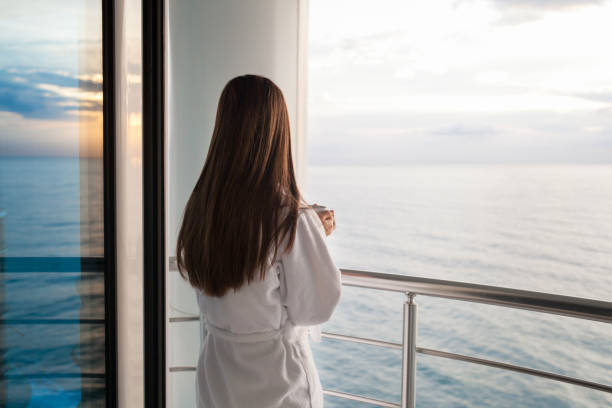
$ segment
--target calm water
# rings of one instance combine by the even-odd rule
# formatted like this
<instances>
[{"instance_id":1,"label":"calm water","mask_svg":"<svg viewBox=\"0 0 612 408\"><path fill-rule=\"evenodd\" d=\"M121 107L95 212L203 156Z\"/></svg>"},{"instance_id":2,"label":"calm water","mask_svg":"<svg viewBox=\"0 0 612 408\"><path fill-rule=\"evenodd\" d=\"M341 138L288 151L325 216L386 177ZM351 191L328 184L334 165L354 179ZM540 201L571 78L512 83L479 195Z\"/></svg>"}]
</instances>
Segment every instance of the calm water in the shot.
<instances>
[{"instance_id":1,"label":"calm water","mask_svg":"<svg viewBox=\"0 0 612 408\"><path fill-rule=\"evenodd\" d=\"M479 283L607 300L612 300L612 166L436 166L396 167L310 167L307 198L335 208L338 227L329 241L338 264L343 267ZM612 384L612 325L420 296L416 298L419 308L418 341L419 346L503 361L604 383ZM612 395L534 377L418 354L417 407L593 407L612 406ZM400 397L401 360L399 352L329 340L313 346L324 387L398 402ZM330 331L401 342L402 296L362 289L345 288L340 307L325 329ZM326 397L326 407L361 407L358 403Z\"/></svg>"},{"instance_id":2,"label":"calm water","mask_svg":"<svg viewBox=\"0 0 612 408\"><path fill-rule=\"evenodd\" d=\"M64 408L80 406L82 398L88 402L87 407L104 406L104 323L78 324L80 319L104 319L104 286L102 273L81 272L80 256L103 257L102 199L100 185L100 161L96 159L58 158L0 158L0 207L6 211L4 222L4 257L61 257L62 263L42 262L42 268L28 266L24 263L4 263L0 272L0 315L4 322L0 323L0 368L5 376L0 383L0 405L7 401L10 408L60 407ZM62 319L54 324L39 324L46 319Z\"/></svg>"},{"instance_id":3,"label":"calm water","mask_svg":"<svg viewBox=\"0 0 612 408\"><path fill-rule=\"evenodd\" d=\"M612 300L612 166L415 166L407 167L310 167L307 198L335 208L339 229L328 239L339 266L344 267L473 282L608 300ZM605 383L612 383L612 329L609 325L495 307L418 297L419 313L418 342L420 346L504 361ZM0 164L0 206L9 210L6 224L7 256L79 256L82 249L79 162L68 159L48 159L34 163L29 159L1 159ZM612 397L595 391L495 369L418 355L417 402L418 407L612 407ZM102 276L66 272L59 274L5 274L1 279L5 318L72 318L101 316ZM5 327L3 341L13 349L7 356L12 374L26 374L38 368L67 372L90 371L103 372L103 349L97 347L87 364L78 358L84 343L98 344L103 337L103 327L56 326ZM399 352L327 340L313 346L324 387L399 402L401 362ZM325 330L401 342L402 295L345 287L341 305ZM30 403L16 406L76 406L81 397L81 378L52 380L42 378L30 380ZM326 397L326 407L367 407L360 404ZM87 245L92 255L100 255L99 244ZM99 233L92 233L92 242L99 242ZM98 299L85 309L83 301ZM88 231L100 231L97 226L88 226ZM104 384L91 383L96 390Z\"/></svg>"}]
</instances>

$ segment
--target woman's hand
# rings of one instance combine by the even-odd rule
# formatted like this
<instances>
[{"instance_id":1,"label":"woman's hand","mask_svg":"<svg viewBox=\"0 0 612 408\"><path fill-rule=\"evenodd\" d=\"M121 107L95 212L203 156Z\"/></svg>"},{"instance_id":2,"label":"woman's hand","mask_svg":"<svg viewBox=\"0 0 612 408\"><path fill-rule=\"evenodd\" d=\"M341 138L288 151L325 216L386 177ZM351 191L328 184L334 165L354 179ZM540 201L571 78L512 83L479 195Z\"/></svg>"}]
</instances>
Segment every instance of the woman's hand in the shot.
<instances>
[{"instance_id":1,"label":"woman's hand","mask_svg":"<svg viewBox=\"0 0 612 408\"><path fill-rule=\"evenodd\" d=\"M328 236L334 231L336 227L336 223L334 214L334 210L329 210L327 211L322 211L317 213L325 229L326 235Z\"/></svg>"}]
</instances>

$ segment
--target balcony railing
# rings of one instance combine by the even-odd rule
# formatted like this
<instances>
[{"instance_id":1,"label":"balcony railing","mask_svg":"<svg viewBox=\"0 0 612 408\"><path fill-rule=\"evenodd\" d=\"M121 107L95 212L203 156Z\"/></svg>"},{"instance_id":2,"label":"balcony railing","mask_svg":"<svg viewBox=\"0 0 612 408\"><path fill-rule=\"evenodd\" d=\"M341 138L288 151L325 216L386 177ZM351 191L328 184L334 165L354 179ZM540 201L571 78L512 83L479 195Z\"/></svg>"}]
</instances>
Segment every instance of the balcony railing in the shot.
<instances>
[{"instance_id":1,"label":"balcony railing","mask_svg":"<svg viewBox=\"0 0 612 408\"><path fill-rule=\"evenodd\" d=\"M545 378L552 380L581 386L612 394L612 385L604 384L527 367L417 346L417 307L415 299L418 295L500 306L608 323L612 323L612 302L491 286L382 273L342 269L342 285L387 291L400 292L406 294L406 300L403 305L403 338L402 343L387 342L369 338L349 336L337 333L323 332L322 336L327 338L402 350L402 380L401 403L396 403L328 389L324 389L324 394L384 407L415 408L416 353L502 369ZM171 317L169 323L176 323L199 320L199 316ZM170 367L170 372L187 371L194 371L196 367ZM176 271L176 263L171 258L170 269Z\"/></svg>"}]
</instances>

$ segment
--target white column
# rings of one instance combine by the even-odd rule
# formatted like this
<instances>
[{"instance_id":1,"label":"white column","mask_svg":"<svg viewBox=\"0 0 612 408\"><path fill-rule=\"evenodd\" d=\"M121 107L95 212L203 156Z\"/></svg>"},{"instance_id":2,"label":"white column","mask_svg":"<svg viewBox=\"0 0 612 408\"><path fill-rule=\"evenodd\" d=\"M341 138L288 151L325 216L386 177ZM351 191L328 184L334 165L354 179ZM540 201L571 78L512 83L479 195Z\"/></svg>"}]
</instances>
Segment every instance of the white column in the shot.
<instances>
[{"instance_id":1,"label":"white column","mask_svg":"<svg viewBox=\"0 0 612 408\"><path fill-rule=\"evenodd\" d=\"M306 59L306 35L307 2L296 0L231 0L177 1L169 0L169 58L168 62L169 110L168 126L169 134L169 226L168 237L175 238L182 209L200 173L205 159L213 128L217 104L223 86L234 76L248 73L264 75L271 79L282 89L288 106L291 123L292 141L298 174L302 177L304 146ZM175 246L170 238L168 250L172 252Z\"/></svg>"}]
</instances>

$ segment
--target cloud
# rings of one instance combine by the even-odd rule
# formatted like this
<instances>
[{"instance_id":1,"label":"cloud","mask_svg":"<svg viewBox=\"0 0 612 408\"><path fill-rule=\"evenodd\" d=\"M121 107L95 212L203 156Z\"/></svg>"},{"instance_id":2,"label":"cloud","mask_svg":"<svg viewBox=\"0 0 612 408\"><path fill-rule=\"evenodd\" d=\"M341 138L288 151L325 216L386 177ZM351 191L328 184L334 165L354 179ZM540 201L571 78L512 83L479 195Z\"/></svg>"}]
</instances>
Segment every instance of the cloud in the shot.
<instances>
[{"instance_id":1,"label":"cloud","mask_svg":"<svg viewBox=\"0 0 612 408\"><path fill-rule=\"evenodd\" d=\"M500 25L515 25L533 21L542 18L546 13L551 12L561 11L574 8L597 5L600 5L609 0L491 0L491 3L503 14L498 22Z\"/></svg>"},{"instance_id":2,"label":"cloud","mask_svg":"<svg viewBox=\"0 0 612 408\"><path fill-rule=\"evenodd\" d=\"M442 140L442 138L459 138L464 141L469 140L482 140L500 133L496 128L489 126L472 126L460 124L454 124L452 125L438 128L430 132L430 135Z\"/></svg>"},{"instance_id":3,"label":"cloud","mask_svg":"<svg viewBox=\"0 0 612 408\"><path fill-rule=\"evenodd\" d=\"M0 156L79 156L79 124L72 119L62 120L42 120L27 118L17 113L0 111Z\"/></svg>"},{"instance_id":4,"label":"cloud","mask_svg":"<svg viewBox=\"0 0 612 408\"><path fill-rule=\"evenodd\" d=\"M607 91L609 92L589 92L577 93L573 94L573 96L580 97L589 100L600 102L607 102L612 103L612 91Z\"/></svg>"},{"instance_id":5,"label":"cloud","mask_svg":"<svg viewBox=\"0 0 612 408\"><path fill-rule=\"evenodd\" d=\"M558 10L571 7L590 5L596 5L604 3L607 0L492 0L492 3L498 7L507 9L512 8L518 8L536 10Z\"/></svg>"},{"instance_id":6,"label":"cloud","mask_svg":"<svg viewBox=\"0 0 612 408\"><path fill-rule=\"evenodd\" d=\"M100 111L101 101L95 96L101 92L101 82L94 79L76 77L68 74L30 69L6 69L0 69L0 111L16 113L26 118L45 119L59 119L67 117L72 112L77 110Z\"/></svg>"},{"instance_id":7,"label":"cloud","mask_svg":"<svg viewBox=\"0 0 612 408\"><path fill-rule=\"evenodd\" d=\"M311 117L309 121L308 159L310 164L373 164L377 165L423 163L612 163L612 116L589 111L576 111L567 113L519 112L487 115L456 113L434 114L408 114L380 113Z\"/></svg>"}]
</instances>

